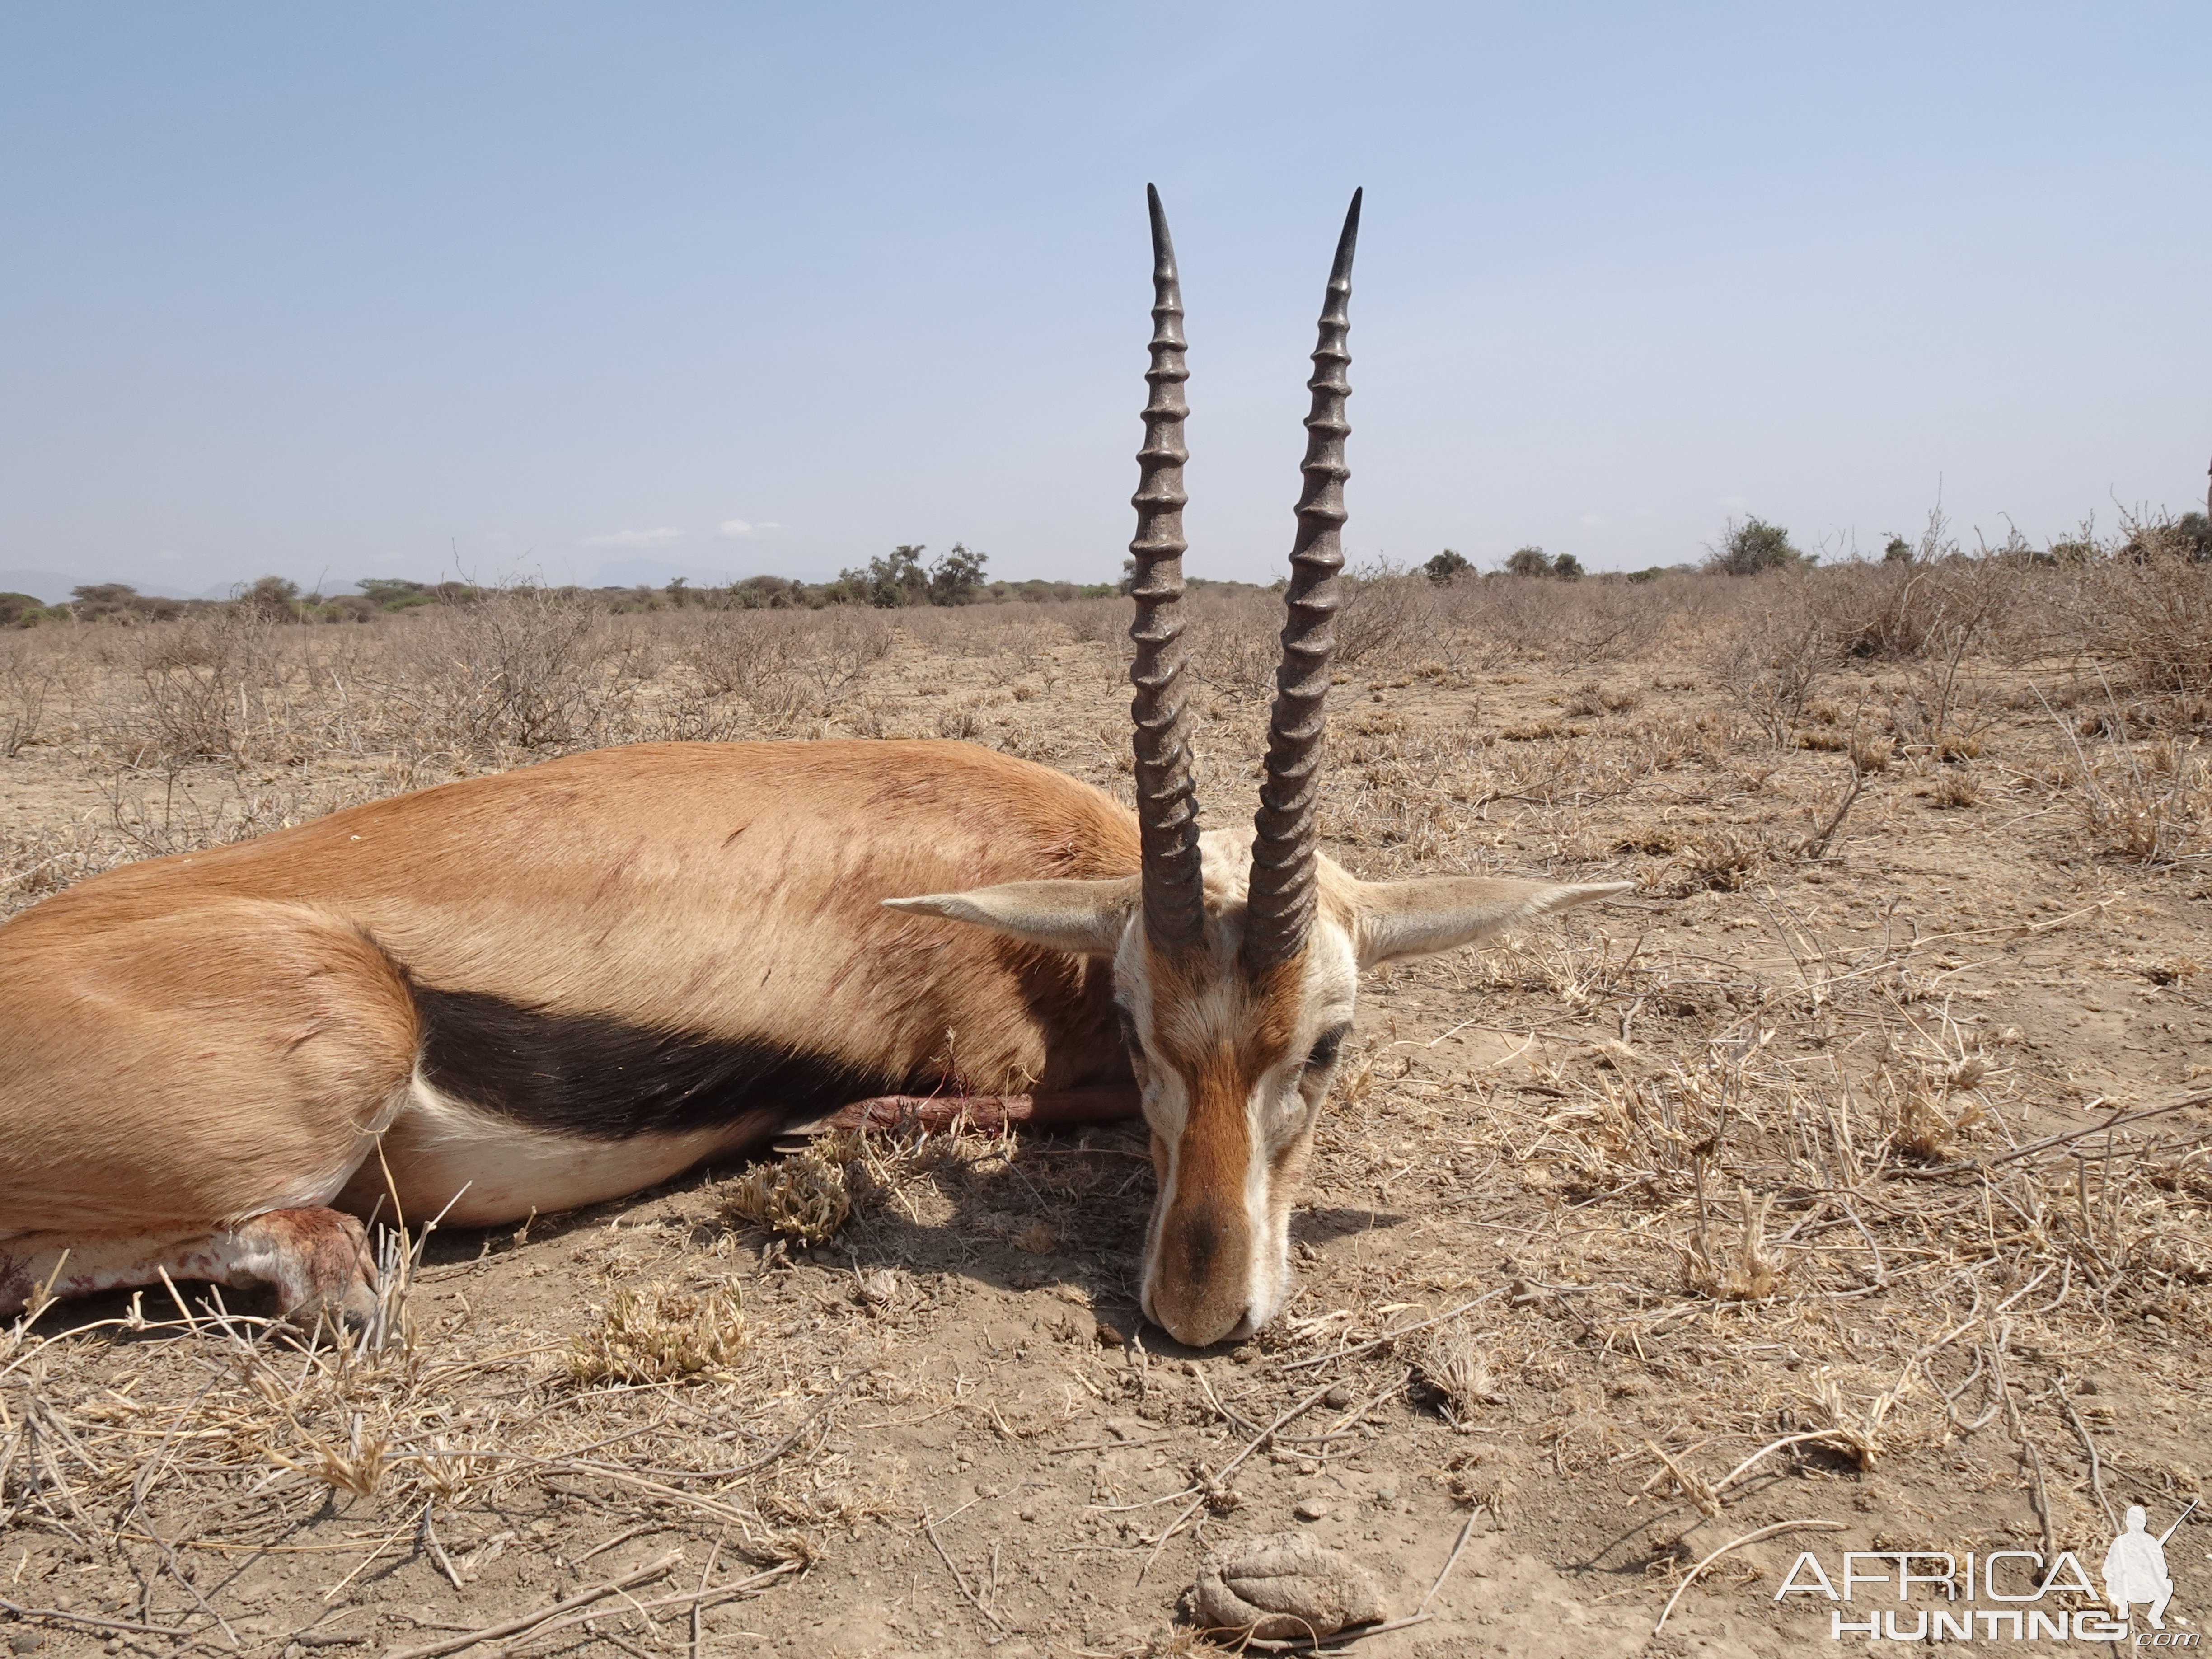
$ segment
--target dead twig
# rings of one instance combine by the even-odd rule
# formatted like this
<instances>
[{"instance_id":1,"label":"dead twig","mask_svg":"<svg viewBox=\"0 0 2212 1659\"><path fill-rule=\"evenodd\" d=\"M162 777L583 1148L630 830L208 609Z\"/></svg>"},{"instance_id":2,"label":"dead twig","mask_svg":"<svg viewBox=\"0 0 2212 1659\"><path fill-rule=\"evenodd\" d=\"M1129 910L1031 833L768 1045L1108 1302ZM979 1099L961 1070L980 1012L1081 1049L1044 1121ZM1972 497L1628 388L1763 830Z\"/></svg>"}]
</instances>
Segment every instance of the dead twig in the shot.
<instances>
[{"instance_id":1,"label":"dead twig","mask_svg":"<svg viewBox=\"0 0 2212 1659\"><path fill-rule=\"evenodd\" d=\"M977 1613L998 1630L1005 1632L1009 1629L975 1595L936 1534L933 1522L925 1511L923 1524L926 1534L951 1575L957 1588Z\"/></svg>"},{"instance_id":2,"label":"dead twig","mask_svg":"<svg viewBox=\"0 0 2212 1659\"><path fill-rule=\"evenodd\" d=\"M1267 1444L1279 1428L1322 1400L1335 1383L1319 1387L1279 1414L1267 1428L1260 1432L1212 1479L1217 1486L1252 1455ZM1141 1583L1167 1543L1207 1499L1208 1494L1203 1491L1161 1534L1138 1575L1136 1583Z\"/></svg>"},{"instance_id":3,"label":"dead twig","mask_svg":"<svg viewBox=\"0 0 2212 1659\"><path fill-rule=\"evenodd\" d=\"M634 1586L665 1575L680 1558L680 1552L669 1552L625 1575L586 1588L537 1611L439 1640L387 1653L384 1659L435 1659L483 1643L534 1632L550 1620L605 1600Z\"/></svg>"},{"instance_id":4,"label":"dead twig","mask_svg":"<svg viewBox=\"0 0 2212 1659\"><path fill-rule=\"evenodd\" d=\"M82 1615L57 1609L27 1607L0 1596L0 1607L20 1620L56 1623L67 1626L139 1634L158 1635L182 1640L192 1640L196 1632L186 1630Z\"/></svg>"},{"instance_id":5,"label":"dead twig","mask_svg":"<svg viewBox=\"0 0 2212 1659\"><path fill-rule=\"evenodd\" d=\"M2118 1115L2091 1127L2046 1137L1998 1154L1923 1169L1898 1168L1889 1172L1895 1176L1924 1178L1989 1169L2019 1160L2086 1138L2190 1108L2212 1105L2212 1092L2199 1092L2173 1102L2132 1114Z\"/></svg>"},{"instance_id":6,"label":"dead twig","mask_svg":"<svg viewBox=\"0 0 2212 1659\"><path fill-rule=\"evenodd\" d=\"M1823 857L1827 848L1863 787L1864 775L1855 763L1850 765L1850 783L1826 823L1816 831L1808 835L1798 848L1800 856L1809 860Z\"/></svg>"},{"instance_id":7,"label":"dead twig","mask_svg":"<svg viewBox=\"0 0 2212 1659\"><path fill-rule=\"evenodd\" d=\"M2062 1371L2053 1395L2081 1443L2087 1459L2092 1488L2112 1528L2117 1534L2120 1529L2120 1521L2106 1492L2102 1479L2100 1459L2093 1438L2075 1408L2067 1391L2069 1379Z\"/></svg>"},{"instance_id":8,"label":"dead twig","mask_svg":"<svg viewBox=\"0 0 2212 1659\"><path fill-rule=\"evenodd\" d=\"M689 1605L696 1608L705 1608L752 1593L770 1582L802 1570L805 1563L794 1560L783 1562L740 1581L703 1591L688 1591L642 1601L625 1596L630 1608L649 1617L653 1610ZM538 1624L528 1632L526 1639L532 1640L608 1615L607 1611L597 1608L571 1614L555 1622ZM495 1650L490 1659L505 1659L519 1644L514 1644ZM611 1632L599 1632L611 1640ZM387 1659L401 1659L400 1656L387 1656Z\"/></svg>"},{"instance_id":9,"label":"dead twig","mask_svg":"<svg viewBox=\"0 0 2212 1659\"><path fill-rule=\"evenodd\" d=\"M1742 1547L1788 1531L1807 1528L1827 1530L1844 1530L1844 1522L1816 1519L1778 1522L1729 1541L1709 1553L1692 1568L1674 1590L1655 1626L1653 1634L1660 1632L1684 1593L1711 1564L1730 1552Z\"/></svg>"},{"instance_id":10,"label":"dead twig","mask_svg":"<svg viewBox=\"0 0 2212 1659\"><path fill-rule=\"evenodd\" d=\"M1452 1572L1471 1537L1476 1517L1486 1505L1478 1505L1471 1509L1450 1554L1416 1610L1417 1614L1424 1614Z\"/></svg>"},{"instance_id":11,"label":"dead twig","mask_svg":"<svg viewBox=\"0 0 2212 1659\"><path fill-rule=\"evenodd\" d=\"M1345 1630L1324 1638L1278 1641L1247 1637L1239 1645L1245 1650L1284 1655L1322 1651L1430 1621L1433 1616L1423 1612L1405 1618Z\"/></svg>"}]
</instances>

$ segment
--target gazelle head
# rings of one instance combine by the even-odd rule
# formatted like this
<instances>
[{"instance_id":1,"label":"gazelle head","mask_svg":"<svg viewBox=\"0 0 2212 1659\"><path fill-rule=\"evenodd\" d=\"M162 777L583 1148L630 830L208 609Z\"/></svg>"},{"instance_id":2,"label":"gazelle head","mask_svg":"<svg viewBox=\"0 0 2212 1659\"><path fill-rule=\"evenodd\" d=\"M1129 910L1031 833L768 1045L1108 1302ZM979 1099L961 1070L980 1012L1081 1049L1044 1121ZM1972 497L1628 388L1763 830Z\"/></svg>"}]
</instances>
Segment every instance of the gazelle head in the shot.
<instances>
[{"instance_id":1,"label":"gazelle head","mask_svg":"<svg viewBox=\"0 0 2212 1659\"><path fill-rule=\"evenodd\" d=\"M896 908L970 923L1049 948L1112 958L1117 1005L1149 1125L1158 1190L1145 1253L1143 1310L1177 1340L1196 1346L1247 1336L1276 1314L1289 1292L1287 1216L1354 1011L1359 972L1384 963L1479 942L1523 921L1626 890L1629 884L1554 884L1461 876L1377 884L1356 879L1318 852L1316 812L1334 623L1339 607L1350 278L1361 199L1355 192L1338 246L1322 313L1283 645L1258 812L1252 830L1199 831L1183 695L1182 534L1185 353L1176 264L1157 191L1150 192L1156 298L1134 555L1134 750L1142 872L1126 880L1045 880L886 902Z\"/></svg>"}]
</instances>

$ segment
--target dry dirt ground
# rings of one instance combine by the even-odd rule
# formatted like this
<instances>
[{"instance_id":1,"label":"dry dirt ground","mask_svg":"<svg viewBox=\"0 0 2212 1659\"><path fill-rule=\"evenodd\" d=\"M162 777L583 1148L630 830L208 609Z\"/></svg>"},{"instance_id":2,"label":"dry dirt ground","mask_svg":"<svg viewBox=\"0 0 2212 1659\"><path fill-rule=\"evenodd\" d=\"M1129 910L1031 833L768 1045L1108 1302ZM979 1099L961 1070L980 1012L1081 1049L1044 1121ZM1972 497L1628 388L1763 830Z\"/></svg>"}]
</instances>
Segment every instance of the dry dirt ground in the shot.
<instances>
[{"instance_id":1,"label":"dry dirt ground","mask_svg":"<svg viewBox=\"0 0 2212 1659\"><path fill-rule=\"evenodd\" d=\"M2074 1552L2094 1580L2128 1504L2164 1532L2198 1493L2212 1449L2203 1350L2212 1328L2206 871L2185 821L2148 862L2100 802L2132 775L2202 789L2189 718L2053 669L1966 663L1931 725L1932 670L1834 667L1786 718L1724 685L1680 640L1598 665L1406 650L1347 670L1334 706L1327 831L1333 853L1364 876L1465 869L1637 878L1636 895L1513 942L1374 976L1296 1224L1297 1296L1255 1341L1190 1353L1142 1322L1133 1297L1152 1176L1137 1133L841 1139L812 1158L853 1194L853 1218L811 1248L732 1218L744 1171L722 1170L520 1231L431 1235L380 1352L307 1352L204 1285L58 1306L0 1341L0 1639L21 1651L432 1654L1114 1655L1206 1650L1177 1612L1204 1557L1241 1537L1304 1529L1370 1565L1397 1626L1357 1644L1373 1656L1826 1652L1833 1602L1775 1591L1802 1550L1840 1586L1844 1551ZM88 722L0 763L9 903L147 848L155 812L218 835L441 775L368 751L134 773ZM852 697L756 730L971 736L1125 792L1127 735L1117 646L1078 619L964 647L899 634ZM1200 738L1210 822L1249 812L1262 710L1216 663ZM2200 1506L2168 1539L2170 1636L2212 1620L2212 1515ZM1954 1608L1938 1589L1860 1586L1845 1617ZM525 1627L498 1628L618 1579L626 1586ZM2037 1609L2088 1607L2063 1576Z\"/></svg>"}]
</instances>

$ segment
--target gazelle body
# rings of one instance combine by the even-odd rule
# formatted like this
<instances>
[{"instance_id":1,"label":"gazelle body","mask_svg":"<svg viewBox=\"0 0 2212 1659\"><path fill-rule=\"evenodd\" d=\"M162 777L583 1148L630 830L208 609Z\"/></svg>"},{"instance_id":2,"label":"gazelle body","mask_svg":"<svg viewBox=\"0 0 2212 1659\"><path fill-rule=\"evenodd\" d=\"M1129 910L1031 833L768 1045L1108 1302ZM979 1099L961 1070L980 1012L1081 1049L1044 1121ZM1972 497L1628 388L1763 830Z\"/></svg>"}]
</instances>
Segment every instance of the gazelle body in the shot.
<instances>
[{"instance_id":1,"label":"gazelle body","mask_svg":"<svg viewBox=\"0 0 2212 1659\"><path fill-rule=\"evenodd\" d=\"M611 1198L763 1145L789 1121L890 1091L1010 1092L1137 1078L1158 1178L1142 1292L1146 1312L1181 1340L1201 1345L1256 1329L1287 1295L1286 1218L1365 966L1473 942L1521 921L1623 890L1462 878L1367 884L1320 856L1313 829L1341 510L1344 348L1356 198L1331 279L1266 784L1255 830L1199 833L1180 696L1182 341L1173 256L1154 198L1156 320L1136 553L1137 811L1051 769L951 742L672 744L615 749L374 803L247 843L128 866L83 884L0 927L0 1316L49 1283L58 1296L184 1276L272 1284L295 1317L362 1317L374 1299L362 1220L379 1206L484 1225Z\"/></svg>"}]
</instances>

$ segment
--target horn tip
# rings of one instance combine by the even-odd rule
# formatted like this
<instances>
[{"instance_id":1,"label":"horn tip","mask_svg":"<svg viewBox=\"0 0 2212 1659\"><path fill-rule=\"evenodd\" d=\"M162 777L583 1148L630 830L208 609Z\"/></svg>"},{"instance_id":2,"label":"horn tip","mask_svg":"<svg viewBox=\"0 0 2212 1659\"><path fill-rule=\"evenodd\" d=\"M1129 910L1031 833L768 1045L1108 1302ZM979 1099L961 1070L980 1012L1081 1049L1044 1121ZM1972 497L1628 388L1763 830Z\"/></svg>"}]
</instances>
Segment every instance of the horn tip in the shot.
<instances>
[{"instance_id":1,"label":"horn tip","mask_svg":"<svg viewBox=\"0 0 2212 1659\"><path fill-rule=\"evenodd\" d=\"M1360 222L1364 187L1355 187L1342 228L1332 276L1332 282L1348 279Z\"/></svg>"}]
</instances>

